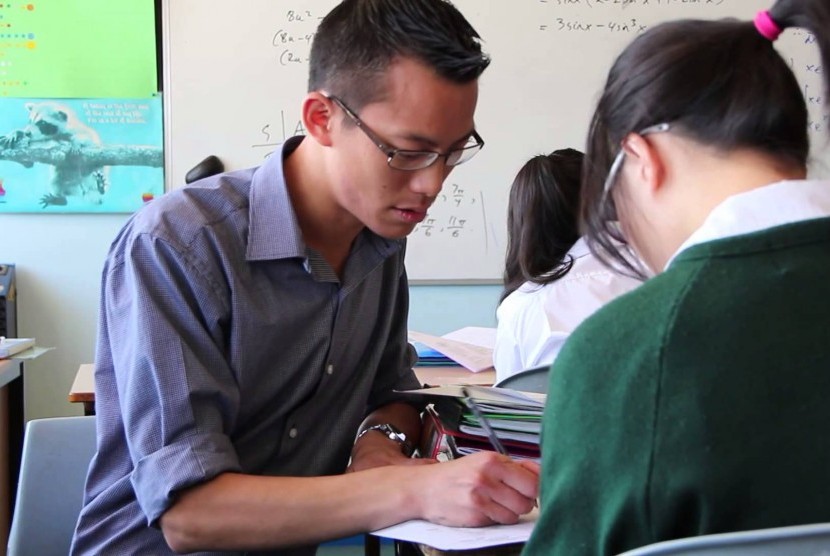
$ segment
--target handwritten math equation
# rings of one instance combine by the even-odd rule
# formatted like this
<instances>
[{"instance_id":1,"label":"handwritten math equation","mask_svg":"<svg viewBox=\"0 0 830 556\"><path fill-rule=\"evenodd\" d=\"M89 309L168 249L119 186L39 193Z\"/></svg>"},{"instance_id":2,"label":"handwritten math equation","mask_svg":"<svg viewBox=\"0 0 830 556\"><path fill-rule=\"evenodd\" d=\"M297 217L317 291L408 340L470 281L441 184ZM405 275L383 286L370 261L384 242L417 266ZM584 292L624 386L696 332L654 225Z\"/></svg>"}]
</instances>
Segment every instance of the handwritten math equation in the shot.
<instances>
[{"instance_id":1,"label":"handwritten math equation","mask_svg":"<svg viewBox=\"0 0 830 556\"><path fill-rule=\"evenodd\" d=\"M643 32L647 29L647 25L641 23L635 18L615 20L605 20L602 22L590 22L586 20L572 19L557 17L553 24L539 24L539 31L580 32L599 32L624 33L638 34Z\"/></svg>"},{"instance_id":2,"label":"handwritten math equation","mask_svg":"<svg viewBox=\"0 0 830 556\"><path fill-rule=\"evenodd\" d=\"M301 119L297 116L288 115L285 110L279 110L279 120L263 122L255 135L251 148L262 152L263 159L272 153L277 146L289 138L296 135L305 135L306 131Z\"/></svg>"},{"instance_id":3,"label":"handwritten math equation","mask_svg":"<svg viewBox=\"0 0 830 556\"><path fill-rule=\"evenodd\" d=\"M416 226L411 235L440 240L457 238L462 239L480 235L486 228L486 218L484 198L484 193L476 188L463 186L457 183L447 183L432 205L425 220Z\"/></svg>"},{"instance_id":4,"label":"handwritten math equation","mask_svg":"<svg viewBox=\"0 0 830 556\"><path fill-rule=\"evenodd\" d=\"M809 113L808 130L813 134L823 136L830 127L830 115L825 108L825 98L823 80L823 76L826 70L821 63L817 49L809 59L798 62L792 57L787 58L787 61L799 80ZM816 37L808 31L796 29L793 34L797 42L804 45L810 45L806 47L816 49Z\"/></svg>"},{"instance_id":5,"label":"handwritten math equation","mask_svg":"<svg viewBox=\"0 0 830 556\"><path fill-rule=\"evenodd\" d=\"M540 32L574 33L625 33L633 35L639 34L648 29L648 23L642 18L632 17L621 10L628 8L641 8L645 10L640 15L649 20L652 14L662 20L665 13L664 8L686 6L692 9L706 5L719 6L731 0L537 0L539 4L550 7L552 19L543 20L537 25ZM562 7L580 11L578 16L570 12L567 17L562 15Z\"/></svg>"},{"instance_id":6,"label":"handwritten math equation","mask_svg":"<svg viewBox=\"0 0 830 556\"><path fill-rule=\"evenodd\" d=\"M643 6L692 5L721 5L729 0L537 0L541 4L560 6L581 5L589 8L607 6L618 6L639 5Z\"/></svg>"},{"instance_id":7,"label":"handwritten math equation","mask_svg":"<svg viewBox=\"0 0 830 556\"><path fill-rule=\"evenodd\" d=\"M288 10L284 15L282 26L275 31L271 38L271 45L274 50L276 60L280 66L286 67L306 65L309 60L310 47L318 25L325 15L306 9L299 10Z\"/></svg>"}]
</instances>

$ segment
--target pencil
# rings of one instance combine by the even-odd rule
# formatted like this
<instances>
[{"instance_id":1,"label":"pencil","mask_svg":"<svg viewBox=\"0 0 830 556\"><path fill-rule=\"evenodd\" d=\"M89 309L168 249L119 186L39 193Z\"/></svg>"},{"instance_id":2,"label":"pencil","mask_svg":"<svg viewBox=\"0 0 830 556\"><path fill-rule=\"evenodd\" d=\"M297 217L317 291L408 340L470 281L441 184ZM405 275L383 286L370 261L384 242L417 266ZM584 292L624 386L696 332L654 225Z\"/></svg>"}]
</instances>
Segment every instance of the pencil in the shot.
<instances>
[{"instance_id":1,"label":"pencil","mask_svg":"<svg viewBox=\"0 0 830 556\"><path fill-rule=\"evenodd\" d=\"M494 430L488 420L472 398L468 390L464 385L461 389L464 396L464 402L471 411L487 434L490 443L497 452L503 455L508 455L508 453L498 438Z\"/></svg>"}]
</instances>

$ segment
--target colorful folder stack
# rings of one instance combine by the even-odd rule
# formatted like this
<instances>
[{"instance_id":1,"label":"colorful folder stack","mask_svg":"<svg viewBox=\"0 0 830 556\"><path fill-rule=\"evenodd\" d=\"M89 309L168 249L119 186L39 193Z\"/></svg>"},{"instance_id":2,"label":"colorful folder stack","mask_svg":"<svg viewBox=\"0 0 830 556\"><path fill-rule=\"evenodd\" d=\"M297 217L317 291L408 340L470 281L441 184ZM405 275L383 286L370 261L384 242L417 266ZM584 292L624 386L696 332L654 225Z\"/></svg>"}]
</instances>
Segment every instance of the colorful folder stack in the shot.
<instances>
[{"instance_id":1,"label":"colorful folder stack","mask_svg":"<svg viewBox=\"0 0 830 556\"><path fill-rule=\"evenodd\" d=\"M533 395L502 388L468 387L477 404L511 457L538 460L540 456L539 445L542 412L544 407L544 396ZM420 452L422 456L440 459L451 459L484 450L494 451L483 426L458 397L447 396L435 399L434 403L428 406L424 415L424 427Z\"/></svg>"}]
</instances>

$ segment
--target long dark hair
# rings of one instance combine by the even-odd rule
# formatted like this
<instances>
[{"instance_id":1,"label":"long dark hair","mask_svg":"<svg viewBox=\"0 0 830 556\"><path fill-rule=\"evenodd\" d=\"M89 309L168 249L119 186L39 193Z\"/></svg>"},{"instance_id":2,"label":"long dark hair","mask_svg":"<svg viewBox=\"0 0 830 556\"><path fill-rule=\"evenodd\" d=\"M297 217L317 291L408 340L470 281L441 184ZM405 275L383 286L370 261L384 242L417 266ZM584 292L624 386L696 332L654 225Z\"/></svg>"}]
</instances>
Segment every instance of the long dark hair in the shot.
<instances>
[{"instance_id":1,"label":"long dark hair","mask_svg":"<svg viewBox=\"0 0 830 556\"><path fill-rule=\"evenodd\" d=\"M725 152L745 148L764 153L783 167L805 169L809 153L806 104L793 72L767 39L758 32L753 23L734 20L705 21L681 20L658 25L634 40L616 60L611 70L591 123L583 177L582 218L590 249L607 264L620 264L637 275L643 275L637 264L629 259L614 243L625 241L615 224L616 216L613 204L603 193L605 179L626 135L663 122L670 122L672 131ZM825 69L830 63L830 44L826 35L830 29L830 2L826 0L779 0L769 13L779 28L801 27L815 34ZM830 89L830 80L824 87Z\"/></svg>"},{"instance_id":2,"label":"long dark hair","mask_svg":"<svg viewBox=\"0 0 830 556\"><path fill-rule=\"evenodd\" d=\"M458 10L447 0L343 0L323 18L314 37L310 54L309 91L324 90L339 97L356 111L385 93L381 80L390 63L397 57L413 57L433 69L439 75L453 82L463 84L477 79L490 63L489 57L482 52L479 35Z\"/></svg>"},{"instance_id":3,"label":"long dark hair","mask_svg":"<svg viewBox=\"0 0 830 556\"><path fill-rule=\"evenodd\" d=\"M567 254L579 237L579 214L580 179L584 154L574 149L560 149L548 155L539 155L529 160L521 169L515 178L510 191L508 211L508 238L504 277L504 289L501 296L501 301L528 280L542 286L563 277L570 270L573 261Z\"/></svg>"}]
</instances>

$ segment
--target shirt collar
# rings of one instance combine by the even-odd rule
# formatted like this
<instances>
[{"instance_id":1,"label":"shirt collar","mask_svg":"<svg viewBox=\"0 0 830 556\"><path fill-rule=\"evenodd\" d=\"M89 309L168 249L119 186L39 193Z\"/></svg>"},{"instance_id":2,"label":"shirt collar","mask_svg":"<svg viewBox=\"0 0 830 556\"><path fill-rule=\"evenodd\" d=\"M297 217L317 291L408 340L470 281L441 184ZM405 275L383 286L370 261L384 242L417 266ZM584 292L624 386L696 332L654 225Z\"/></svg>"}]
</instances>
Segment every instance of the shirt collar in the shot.
<instances>
[{"instance_id":1,"label":"shirt collar","mask_svg":"<svg viewBox=\"0 0 830 556\"><path fill-rule=\"evenodd\" d=\"M302 234L287 188L284 172L284 161L302 142L303 136L296 136L289 139L270 155L260 167L256 169L253 175L251 186L249 216L249 235L246 256L246 260L272 260L288 258L309 258L309 250L303 241ZM358 236L352 249L352 253L363 250L364 244L371 246L379 261L402 249L406 240L385 239L365 228Z\"/></svg>"},{"instance_id":2,"label":"shirt collar","mask_svg":"<svg viewBox=\"0 0 830 556\"><path fill-rule=\"evenodd\" d=\"M249 216L249 234L246 257L248 261L279 259L306 256L306 248L286 185L283 165L284 161L299 145L303 139L302 135L289 139L270 155L260 167L255 170L251 185Z\"/></svg>"},{"instance_id":3,"label":"shirt collar","mask_svg":"<svg viewBox=\"0 0 830 556\"><path fill-rule=\"evenodd\" d=\"M830 213L830 182L815 180L793 180L777 182L766 186L730 196L718 205L705 220L702 226L687 239L667 262L664 269L669 267L679 254L695 245L723 238L746 234L777 226L811 219L827 217Z\"/></svg>"},{"instance_id":4,"label":"shirt collar","mask_svg":"<svg viewBox=\"0 0 830 556\"><path fill-rule=\"evenodd\" d=\"M590 254L590 250L586 241L584 237L580 237L572 246L567 254L574 259L582 258Z\"/></svg>"}]
</instances>

